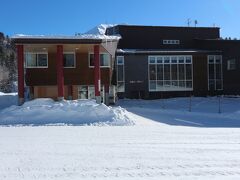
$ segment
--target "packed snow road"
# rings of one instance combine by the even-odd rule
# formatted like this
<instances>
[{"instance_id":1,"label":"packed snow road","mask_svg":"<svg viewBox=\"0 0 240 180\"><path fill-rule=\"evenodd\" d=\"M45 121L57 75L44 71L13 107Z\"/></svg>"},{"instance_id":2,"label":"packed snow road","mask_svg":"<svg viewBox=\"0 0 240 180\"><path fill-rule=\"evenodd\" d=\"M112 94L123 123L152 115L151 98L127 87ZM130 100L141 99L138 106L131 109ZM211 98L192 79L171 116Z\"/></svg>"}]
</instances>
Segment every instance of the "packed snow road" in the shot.
<instances>
[{"instance_id":1,"label":"packed snow road","mask_svg":"<svg viewBox=\"0 0 240 180\"><path fill-rule=\"evenodd\" d=\"M182 179L240 179L240 133L238 129L207 129L180 127L173 127L149 124L148 125L124 126L107 126L103 127L89 126L72 127L70 126L20 127L0 127L0 180L13 180L22 179L26 180L39 179L69 179L73 180L84 179Z\"/></svg>"},{"instance_id":2,"label":"packed snow road","mask_svg":"<svg viewBox=\"0 0 240 180\"><path fill-rule=\"evenodd\" d=\"M192 112L188 111L189 98L177 98L175 99L149 101L129 100L119 101L120 107L107 107L103 105L96 105L93 101L85 102L81 101L65 102L60 103L47 100L38 100L27 103L21 107L12 106L0 111L0 123L5 126L0 126L0 180L16 180L21 179L26 180L41 179L73 180L86 179L130 179L157 179L180 179L184 180L203 179L214 179L219 180L240 179L240 98L228 98L222 99L221 115L218 111L218 98L194 98L192 102ZM42 121L33 114L46 113L40 117L48 118ZM74 121L66 117L75 117ZM101 119L97 116L101 113Z\"/></svg>"}]
</instances>

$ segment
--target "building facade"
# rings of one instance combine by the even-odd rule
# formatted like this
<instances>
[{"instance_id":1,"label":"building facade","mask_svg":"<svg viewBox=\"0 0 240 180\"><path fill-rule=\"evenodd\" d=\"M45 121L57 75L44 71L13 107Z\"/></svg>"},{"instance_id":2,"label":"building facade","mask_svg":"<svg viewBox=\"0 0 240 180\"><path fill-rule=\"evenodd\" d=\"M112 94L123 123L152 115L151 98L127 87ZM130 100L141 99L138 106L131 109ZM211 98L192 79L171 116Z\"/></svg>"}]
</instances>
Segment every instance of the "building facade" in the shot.
<instances>
[{"instance_id":1,"label":"building facade","mask_svg":"<svg viewBox=\"0 0 240 180\"><path fill-rule=\"evenodd\" d=\"M24 96L26 88L29 89L30 98L52 98L57 100L68 99L96 99L98 103L103 102L107 104L112 100L109 94L115 90L114 86L111 84L113 71L114 59L118 38L113 37L104 37L104 40L100 37L90 37L88 38L79 36L69 37L53 37L17 36L13 38L17 48L18 66L18 83L19 105L24 102Z\"/></svg>"},{"instance_id":2,"label":"building facade","mask_svg":"<svg viewBox=\"0 0 240 180\"><path fill-rule=\"evenodd\" d=\"M240 71L239 66L240 58L240 41L236 40L222 40L220 37L220 29L215 27L211 28L207 27L173 27L151 26L141 26L119 25L108 29L106 33L111 35L118 34L121 36L116 53L116 71L117 77L116 82L118 89L118 96L121 98L132 98L151 99L193 95L198 96L202 96L224 94L240 94Z\"/></svg>"},{"instance_id":3,"label":"building facade","mask_svg":"<svg viewBox=\"0 0 240 180\"><path fill-rule=\"evenodd\" d=\"M12 38L17 47L18 63L18 85L19 101L21 105L24 100L24 92L27 86L29 90L31 98L74 99L96 99L98 103L103 102L107 104L110 102L114 103L116 95L120 98L130 98L153 99L183 96L201 96L227 94L231 95L240 94L240 40L224 40L220 38L220 29L215 27L180 27L118 25L107 28L104 36L94 36L52 37L42 36L38 37L34 36L17 36Z\"/></svg>"}]
</instances>

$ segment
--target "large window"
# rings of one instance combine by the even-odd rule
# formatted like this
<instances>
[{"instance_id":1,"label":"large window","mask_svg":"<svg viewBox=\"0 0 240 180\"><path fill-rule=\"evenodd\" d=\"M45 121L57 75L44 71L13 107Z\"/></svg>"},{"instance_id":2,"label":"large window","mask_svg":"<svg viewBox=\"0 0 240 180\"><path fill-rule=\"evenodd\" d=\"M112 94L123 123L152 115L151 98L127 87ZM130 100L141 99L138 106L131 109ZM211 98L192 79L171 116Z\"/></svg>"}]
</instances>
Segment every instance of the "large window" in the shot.
<instances>
[{"instance_id":1,"label":"large window","mask_svg":"<svg viewBox=\"0 0 240 180\"><path fill-rule=\"evenodd\" d=\"M192 56L149 56L148 62L149 64L149 91L189 91L193 90L193 88L192 83L193 85L192 76Z\"/></svg>"},{"instance_id":2,"label":"large window","mask_svg":"<svg viewBox=\"0 0 240 180\"><path fill-rule=\"evenodd\" d=\"M44 52L45 53L36 53L29 52L25 53L25 62L26 68L47 68L48 66L48 54Z\"/></svg>"},{"instance_id":3,"label":"large window","mask_svg":"<svg viewBox=\"0 0 240 180\"><path fill-rule=\"evenodd\" d=\"M124 56L117 56L117 91L120 92L124 92L125 90L125 84L124 69Z\"/></svg>"},{"instance_id":4,"label":"large window","mask_svg":"<svg viewBox=\"0 0 240 180\"><path fill-rule=\"evenodd\" d=\"M74 68L75 66L75 53L73 52L64 52L63 56L64 60L64 67L67 68Z\"/></svg>"},{"instance_id":5,"label":"large window","mask_svg":"<svg viewBox=\"0 0 240 180\"><path fill-rule=\"evenodd\" d=\"M101 53L100 56L100 66L103 67L110 67L110 54L105 53ZM89 55L89 65L90 67L94 67L94 54L92 53L90 54Z\"/></svg>"},{"instance_id":6,"label":"large window","mask_svg":"<svg viewBox=\"0 0 240 180\"><path fill-rule=\"evenodd\" d=\"M222 90L223 88L222 70L222 56L220 55L209 55L208 58L208 89L211 91L218 90Z\"/></svg>"}]
</instances>

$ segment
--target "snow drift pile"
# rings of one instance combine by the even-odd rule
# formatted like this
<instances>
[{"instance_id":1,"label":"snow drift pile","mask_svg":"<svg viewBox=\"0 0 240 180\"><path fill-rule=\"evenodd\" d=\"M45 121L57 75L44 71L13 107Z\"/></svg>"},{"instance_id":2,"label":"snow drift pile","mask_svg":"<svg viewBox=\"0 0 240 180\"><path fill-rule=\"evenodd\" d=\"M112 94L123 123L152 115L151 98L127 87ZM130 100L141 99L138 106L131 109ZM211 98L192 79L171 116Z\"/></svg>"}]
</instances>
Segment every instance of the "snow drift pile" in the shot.
<instances>
[{"instance_id":1,"label":"snow drift pile","mask_svg":"<svg viewBox=\"0 0 240 180\"><path fill-rule=\"evenodd\" d=\"M58 124L61 125L94 125L98 126L107 125L119 126L126 125L131 125L135 124L126 116L126 110L122 108L118 107L115 108L109 107L103 104L98 104L93 100L80 100L68 101L56 102L51 99L46 98L44 99L36 99L25 103L21 106L12 106L7 108L0 111L0 125L54 125Z\"/></svg>"},{"instance_id":2,"label":"snow drift pile","mask_svg":"<svg viewBox=\"0 0 240 180\"><path fill-rule=\"evenodd\" d=\"M17 93L6 93L0 92L0 110L10 106L12 105L16 105L17 103Z\"/></svg>"}]
</instances>

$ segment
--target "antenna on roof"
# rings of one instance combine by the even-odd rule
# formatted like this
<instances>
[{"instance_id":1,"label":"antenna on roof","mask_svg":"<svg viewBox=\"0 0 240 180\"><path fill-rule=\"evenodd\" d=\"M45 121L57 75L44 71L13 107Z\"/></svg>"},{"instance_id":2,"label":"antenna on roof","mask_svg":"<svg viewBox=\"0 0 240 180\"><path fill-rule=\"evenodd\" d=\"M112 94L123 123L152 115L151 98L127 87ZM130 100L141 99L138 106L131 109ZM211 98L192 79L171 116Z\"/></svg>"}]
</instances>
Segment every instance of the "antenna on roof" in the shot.
<instances>
[{"instance_id":1,"label":"antenna on roof","mask_svg":"<svg viewBox=\"0 0 240 180\"><path fill-rule=\"evenodd\" d=\"M194 21L195 27L196 27L198 23L198 21L196 20Z\"/></svg>"},{"instance_id":2,"label":"antenna on roof","mask_svg":"<svg viewBox=\"0 0 240 180\"><path fill-rule=\"evenodd\" d=\"M190 27L191 21L190 17L189 19L188 17L187 22L188 27Z\"/></svg>"},{"instance_id":3,"label":"antenna on roof","mask_svg":"<svg viewBox=\"0 0 240 180\"><path fill-rule=\"evenodd\" d=\"M216 25L217 24L213 23L213 27L216 27Z\"/></svg>"}]
</instances>

